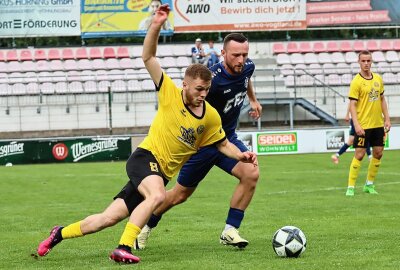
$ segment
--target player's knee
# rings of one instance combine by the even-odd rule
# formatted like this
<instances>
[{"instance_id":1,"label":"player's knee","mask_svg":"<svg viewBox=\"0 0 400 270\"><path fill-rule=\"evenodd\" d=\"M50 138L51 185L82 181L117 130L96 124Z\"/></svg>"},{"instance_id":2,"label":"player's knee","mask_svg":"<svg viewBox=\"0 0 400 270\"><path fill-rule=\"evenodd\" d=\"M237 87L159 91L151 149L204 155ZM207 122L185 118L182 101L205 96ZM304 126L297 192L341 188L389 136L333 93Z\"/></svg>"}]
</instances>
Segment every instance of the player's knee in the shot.
<instances>
[{"instance_id":1,"label":"player's knee","mask_svg":"<svg viewBox=\"0 0 400 270\"><path fill-rule=\"evenodd\" d=\"M157 207L163 203L166 198L166 194L165 191L156 191L155 193L154 191L152 195L147 198L146 199L150 200L153 206Z\"/></svg>"},{"instance_id":2,"label":"player's knee","mask_svg":"<svg viewBox=\"0 0 400 270\"><path fill-rule=\"evenodd\" d=\"M379 152L374 152L373 155L374 158L380 160L382 158L383 154L383 152L381 151Z\"/></svg>"}]
</instances>

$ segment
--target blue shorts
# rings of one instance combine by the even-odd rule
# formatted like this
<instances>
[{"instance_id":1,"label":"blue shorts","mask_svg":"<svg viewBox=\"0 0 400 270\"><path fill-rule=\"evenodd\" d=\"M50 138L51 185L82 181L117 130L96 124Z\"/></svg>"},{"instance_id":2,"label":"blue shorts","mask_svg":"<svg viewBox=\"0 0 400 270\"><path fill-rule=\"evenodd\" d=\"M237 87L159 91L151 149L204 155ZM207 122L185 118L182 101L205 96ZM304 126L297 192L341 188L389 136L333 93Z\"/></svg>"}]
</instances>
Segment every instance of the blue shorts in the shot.
<instances>
[{"instance_id":1,"label":"blue shorts","mask_svg":"<svg viewBox=\"0 0 400 270\"><path fill-rule=\"evenodd\" d=\"M202 148L187 161L180 171L177 181L179 184L185 187L196 187L204 178L213 166L215 165L231 175L232 170L239 161L226 157L223 153L219 152L216 146L209 146ZM243 152L248 151L247 147L238 139L236 134L233 134L228 140L239 148Z\"/></svg>"}]
</instances>

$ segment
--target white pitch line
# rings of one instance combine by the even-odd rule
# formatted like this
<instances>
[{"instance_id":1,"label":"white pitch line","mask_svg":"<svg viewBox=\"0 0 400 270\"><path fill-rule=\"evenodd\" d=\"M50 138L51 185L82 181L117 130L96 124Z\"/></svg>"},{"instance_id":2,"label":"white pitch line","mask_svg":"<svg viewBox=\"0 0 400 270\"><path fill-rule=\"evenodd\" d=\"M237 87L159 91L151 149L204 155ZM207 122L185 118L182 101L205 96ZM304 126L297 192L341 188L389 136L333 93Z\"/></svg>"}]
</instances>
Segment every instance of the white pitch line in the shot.
<instances>
[{"instance_id":1,"label":"white pitch line","mask_svg":"<svg viewBox=\"0 0 400 270\"><path fill-rule=\"evenodd\" d=\"M329 187L325 188L308 190L294 191L289 191L285 190L285 191L272 192L265 194L268 195L275 195L291 193L309 193L325 191L340 190L344 190L347 188L345 187ZM396 182L394 182L380 183L379 186L393 185L397 185L400 184L400 181Z\"/></svg>"}]
</instances>

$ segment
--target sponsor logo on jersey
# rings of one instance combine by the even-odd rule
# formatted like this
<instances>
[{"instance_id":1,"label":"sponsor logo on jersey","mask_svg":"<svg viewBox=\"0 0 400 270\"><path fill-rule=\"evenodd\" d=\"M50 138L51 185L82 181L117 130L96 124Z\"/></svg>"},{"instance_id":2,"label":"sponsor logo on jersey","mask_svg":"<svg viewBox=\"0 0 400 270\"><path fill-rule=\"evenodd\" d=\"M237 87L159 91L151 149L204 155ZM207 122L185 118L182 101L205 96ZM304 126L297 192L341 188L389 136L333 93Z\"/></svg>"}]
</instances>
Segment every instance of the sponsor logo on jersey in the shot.
<instances>
[{"instance_id":1,"label":"sponsor logo on jersey","mask_svg":"<svg viewBox=\"0 0 400 270\"><path fill-rule=\"evenodd\" d=\"M379 91L373 88L372 88L368 95L369 95L369 101L372 102L378 100L379 96Z\"/></svg>"},{"instance_id":2,"label":"sponsor logo on jersey","mask_svg":"<svg viewBox=\"0 0 400 270\"><path fill-rule=\"evenodd\" d=\"M68 156L69 150L68 152L68 147L63 143L58 143L53 146L52 151L53 157L58 160L63 160Z\"/></svg>"},{"instance_id":3,"label":"sponsor logo on jersey","mask_svg":"<svg viewBox=\"0 0 400 270\"><path fill-rule=\"evenodd\" d=\"M3 157L20 154L24 154L24 143L10 142L10 143L6 145L0 146L0 158Z\"/></svg>"},{"instance_id":4,"label":"sponsor logo on jersey","mask_svg":"<svg viewBox=\"0 0 400 270\"><path fill-rule=\"evenodd\" d=\"M73 162L76 162L84 158L101 152L117 150L118 148L118 139L109 139L98 141L88 144L85 145L81 142L71 145L72 154L73 158Z\"/></svg>"},{"instance_id":5,"label":"sponsor logo on jersey","mask_svg":"<svg viewBox=\"0 0 400 270\"><path fill-rule=\"evenodd\" d=\"M178 136L178 139L183 142L188 144L193 147L194 147L195 142L196 140L194 128L190 127L192 128L185 129L187 128L181 126L180 130L181 132L181 136Z\"/></svg>"}]
</instances>

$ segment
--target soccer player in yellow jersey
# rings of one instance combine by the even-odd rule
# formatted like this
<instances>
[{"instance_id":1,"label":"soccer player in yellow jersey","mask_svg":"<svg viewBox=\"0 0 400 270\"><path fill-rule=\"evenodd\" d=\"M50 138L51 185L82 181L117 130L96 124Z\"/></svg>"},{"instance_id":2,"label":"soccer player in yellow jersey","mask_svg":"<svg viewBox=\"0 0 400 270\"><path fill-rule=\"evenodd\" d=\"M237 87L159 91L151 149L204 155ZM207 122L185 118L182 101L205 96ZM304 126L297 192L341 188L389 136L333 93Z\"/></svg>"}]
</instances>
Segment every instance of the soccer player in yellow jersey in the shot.
<instances>
[{"instance_id":1,"label":"soccer player in yellow jersey","mask_svg":"<svg viewBox=\"0 0 400 270\"><path fill-rule=\"evenodd\" d=\"M355 149L355 153L350 166L348 182L348 187L346 193L347 196L354 196L354 189L361 165L361 161L366 153L366 147L369 143L373 150L373 156L370 161L368 169L367 179L363 189L364 192L371 194L378 194L375 189L374 181L380 165L384 147L385 133L390 131L391 125L386 101L384 95L384 85L381 76L371 71L372 57L370 51L360 51L358 58L358 62L360 66L360 71L353 79L350 86L349 98L350 100L350 111L356 133L354 139L353 145Z\"/></svg>"},{"instance_id":2,"label":"soccer player in yellow jersey","mask_svg":"<svg viewBox=\"0 0 400 270\"><path fill-rule=\"evenodd\" d=\"M129 217L126 227L120 239L118 247L110 254L110 258L116 262L131 263L138 263L140 259L132 254L131 249L137 236L155 209L164 201L166 194L165 185L180 169L187 160L201 147L215 144L223 154L243 162L251 163L257 167L256 155L251 152L242 152L233 144L227 140L221 125L221 120L216 110L209 104L205 100L211 84L212 75L205 65L195 64L188 67L184 76L182 89L177 87L168 75L163 72L156 58L156 49L161 27L167 19L170 10L168 5L162 5L157 10L144 41L142 57L146 67L158 90L159 109L151 126L148 135L129 158L126 167L129 181L108 207L101 213L89 216L82 220L64 227L58 225L52 229L49 237L40 243L37 251L39 256L45 256L56 245L64 239L74 238L93 233L114 225L125 218Z\"/></svg>"}]
</instances>

